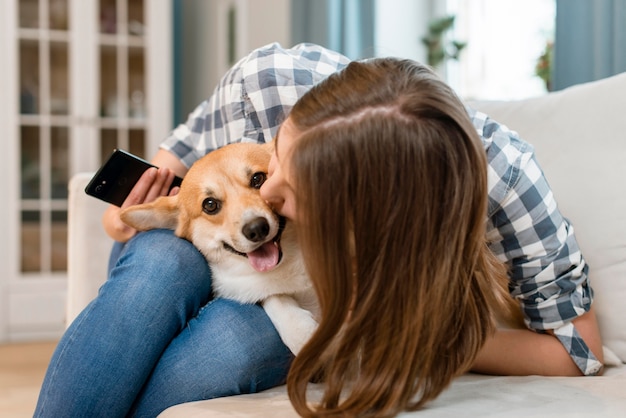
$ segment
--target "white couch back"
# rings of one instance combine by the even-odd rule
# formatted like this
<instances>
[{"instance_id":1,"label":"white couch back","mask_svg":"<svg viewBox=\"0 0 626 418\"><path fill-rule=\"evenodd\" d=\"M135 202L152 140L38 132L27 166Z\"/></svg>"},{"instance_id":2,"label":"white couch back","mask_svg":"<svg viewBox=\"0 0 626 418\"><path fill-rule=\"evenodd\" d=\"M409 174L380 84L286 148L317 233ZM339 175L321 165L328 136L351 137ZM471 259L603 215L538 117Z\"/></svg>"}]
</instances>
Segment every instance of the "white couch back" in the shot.
<instances>
[{"instance_id":1,"label":"white couch back","mask_svg":"<svg viewBox=\"0 0 626 418\"><path fill-rule=\"evenodd\" d=\"M622 362L626 362L626 72L613 77L572 87L562 91L531 99L507 102L475 102L470 105L486 113L499 122L518 132L521 137L535 146L537 157L553 190L561 211L572 223L582 251L589 264L591 284L595 292L595 307L605 346L618 355Z\"/></svg>"}]
</instances>

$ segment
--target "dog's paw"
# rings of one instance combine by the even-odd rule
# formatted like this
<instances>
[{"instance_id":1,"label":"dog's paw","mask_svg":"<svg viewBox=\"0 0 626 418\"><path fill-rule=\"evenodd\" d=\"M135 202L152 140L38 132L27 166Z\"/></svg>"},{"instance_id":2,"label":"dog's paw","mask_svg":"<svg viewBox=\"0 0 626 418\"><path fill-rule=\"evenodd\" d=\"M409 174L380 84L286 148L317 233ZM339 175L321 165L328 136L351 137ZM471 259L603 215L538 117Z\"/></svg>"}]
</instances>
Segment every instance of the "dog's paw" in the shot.
<instances>
[{"instance_id":1,"label":"dog's paw","mask_svg":"<svg viewBox=\"0 0 626 418\"><path fill-rule=\"evenodd\" d=\"M263 307L277 330L282 340L294 355L298 354L302 348L308 341L316 329L318 324L311 312L301 307L292 297L285 295L273 295L263 301Z\"/></svg>"},{"instance_id":2,"label":"dog's paw","mask_svg":"<svg viewBox=\"0 0 626 418\"><path fill-rule=\"evenodd\" d=\"M301 351L302 347L306 344L317 328L318 324L309 311L303 310L303 314L297 319L298 323L294 325L293 330L289 329L285 329L285 332L281 336L284 342L294 355L296 355Z\"/></svg>"}]
</instances>

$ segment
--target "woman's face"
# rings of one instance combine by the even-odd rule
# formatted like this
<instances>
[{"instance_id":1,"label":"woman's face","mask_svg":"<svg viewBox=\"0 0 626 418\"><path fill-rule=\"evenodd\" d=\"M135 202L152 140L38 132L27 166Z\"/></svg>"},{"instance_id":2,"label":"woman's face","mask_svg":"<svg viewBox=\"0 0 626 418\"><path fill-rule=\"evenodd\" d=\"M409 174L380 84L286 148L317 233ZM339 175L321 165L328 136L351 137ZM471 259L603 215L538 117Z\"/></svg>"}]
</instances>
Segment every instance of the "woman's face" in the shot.
<instances>
[{"instance_id":1,"label":"woman's face","mask_svg":"<svg viewBox=\"0 0 626 418\"><path fill-rule=\"evenodd\" d=\"M268 179L265 181L260 190L261 195L278 213L287 218L292 220L296 220L296 213L295 194L289 174L290 168L291 152L298 133L288 117L281 125L274 141L275 145L268 169Z\"/></svg>"}]
</instances>

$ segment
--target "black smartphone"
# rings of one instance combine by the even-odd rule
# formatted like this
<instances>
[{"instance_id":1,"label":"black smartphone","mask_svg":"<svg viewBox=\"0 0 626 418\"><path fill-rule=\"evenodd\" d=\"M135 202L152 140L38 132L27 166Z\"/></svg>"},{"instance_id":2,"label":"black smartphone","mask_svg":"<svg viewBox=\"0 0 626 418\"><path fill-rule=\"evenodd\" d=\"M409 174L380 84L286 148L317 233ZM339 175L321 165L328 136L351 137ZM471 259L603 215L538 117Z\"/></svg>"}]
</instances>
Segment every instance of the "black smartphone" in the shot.
<instances>
[{"instance_id":1,"label":"black smartphone","mask_svg":"<svg viewBox=\"0 0 626 418\"><path fill-rule=\"evenodd\" d=\"M87 194L120 207L134 186L141 176L147 169L155 166L139 157L120 149L115 149L113 153L96 173L85 188ZM172 183L171 188L181 185L182 179L176 176Z\"/></svg>"}]
</instances>

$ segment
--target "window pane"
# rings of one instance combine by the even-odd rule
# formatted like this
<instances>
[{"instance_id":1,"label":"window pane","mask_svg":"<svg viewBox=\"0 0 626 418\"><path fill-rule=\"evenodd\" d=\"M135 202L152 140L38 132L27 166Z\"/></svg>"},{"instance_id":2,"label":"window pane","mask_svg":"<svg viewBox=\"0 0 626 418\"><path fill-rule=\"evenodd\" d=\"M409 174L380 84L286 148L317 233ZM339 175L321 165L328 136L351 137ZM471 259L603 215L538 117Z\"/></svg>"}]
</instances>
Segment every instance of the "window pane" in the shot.
<instances>
[{"instance_id":1,"label":"window pane","mask_svg":"<svg viewBox=\"0 0 626 418\"><path fill-rule=\"evenodd\" d=\"M50 14L49 26L51 29L58 30L68 30L68 5L67 0L50 0L49 7L49 16Z\"/></svg>"},{"instance_id":2,"label":"window pane","mask_svg":"<svg viewBox=\"0 0 626 418\"><path fill-rule=\"evenodd\" d=\"M64 127L51 127L51 174L50 178L52 199L67 199L68 195L67 185L69 180L69 151L68 128Z\"/></svg>"},{"instance_id":3,"label":"window pane","mask_svg":"<svg viewBox=\"0 0 626 418\"><path fill-rule=\"evenodd\" d=\"M69 110L68 85L68 47L67 43L61 42L54 42L50 44L50 88L51 92L50 101L51 114L63 115L67 115Z\"/></svg>"},{"instance_id":4,"label":"window pane","mask_svg":"<svg viewBox=\"0 0 626 418\"><path fill-rule=\"evenodd\" d=\"M117 63L116 50L114 47L106 46L101 46L100 63L100 90L101 116L106 117L117 117L118 115L119 104L117 90Z\"/></svg>"},{"instance_id":5,"label":"window pane","mask_svg":"<svg viewBox=\"0 0 626 418\"><path fill-rule=\"evenodd\" d=\"M101 148L101 164L105 162L116 148L118 147L117 140L117 130L113 129L101 129L101 143L100 141Z\"/></svg>"},{"instance_id":6,"label":"window pane","mask_svg":"<svg viewBox=\"0 0 626 418\"><path fill-rule=\"evenodd\" d=\"M51 223L51 267L52 271L65 271L67 268L67 211L53 211L51 214L52 225Z\"/></svg>"},{"instance_id":7,"label":"window pane","mask_svg":"<svg viewBox=\"0 0 626 418\"><path fill-rule=\"evenodd\" d=\"M38 113L39 105L38 101L40 96L39 91L39 46L37 42L29 40L20 40L20 110L22 114L33 114Z\"/></svg>"},{"instance_id":8,"label":"window pane","mask_svg":"<svg viewBox=\"0 0 626 418\"><path fill-rule=\"evenodd\" d=\"M116 0L100 0L100 32L106 34L115 34L117 31L117 17Z\"/></svg>"},{"instance_id":9,"label":"window pane","mask_svg":"<svg viewBox=\"0 0 626 418\"><path fill-rule=\"evenodd\" d=\"M128 31L129 35L143 36L144 32L144 7L143 0L128 0Z\"/></svg>"},{"instance_id":10,"label":"window pane","mask_svg":"<svg viewBox=\"0 0 626 418\"><path fill-rule=\"evenodd\" d=\"M41 177L40 156L40 138L39 140L40 130L38 127L26 126L21 126L21 193L22 199L36 199L40 198L40 181Z\"/></svg>"},{"instance_id":11,"label":"window pane","mask_svg":"<svg viewBox=\"0 0 626 418\"><path fill-rule=\"evenodd\" d=\"M129 151L134 154L142 158L147 159L145 155L145 143L144 136L145 138L144 130L138 129L130 129L129 132Z\"/></svg>"},{"instance_id":12,"label":"window pane","mask_svg":"<svg viewBox=\"0 0 626 418\"><path fill-rule=\"evenodd\" d=\"M454 39L467 41L467 47L460 53L460 61L448 60L448 81L461 97L470 99L489 100L516 100L546 94L544 82L535 73L538 57L543 53L547 43L553 40L556 8L554 0L458 0L449 4L455 7L448 11L457 15L454 26Z\"/></svg>"},{"instance_id":13,"label":"window pane","mask_svg":"<svg viewBox=\"0 0 626 418\"><path fill-rule=\"evenodd\" d=\"M21 270L24 272L37 272L41 270L41 222L40 213L36 211L22 211L21 234Z\"/></svg>"},{"instance_id":14,"label":"window pane","mask_svg":"<svg viewBox=\"0 0 626 418\"><path fill-rule=\"evenodd\" d=\"M145 118L145 93L144 76L145 72L144 65L144 48L129 48L128 66L129 64L128 70L129 74L128 78L129 82L129 117L141 119Z\"/></svg>"},{"instance_id":15,"label":"window pane","mask_svg":"<svg viewBox=\"0 0 626 418\"><path fill-rule=\"evenodd\" d=\"M19 10L19 23L21 28L35 28L39 27L38 2L37 0L21 0L18 2Z\"/></svg>"}]
</instances>

